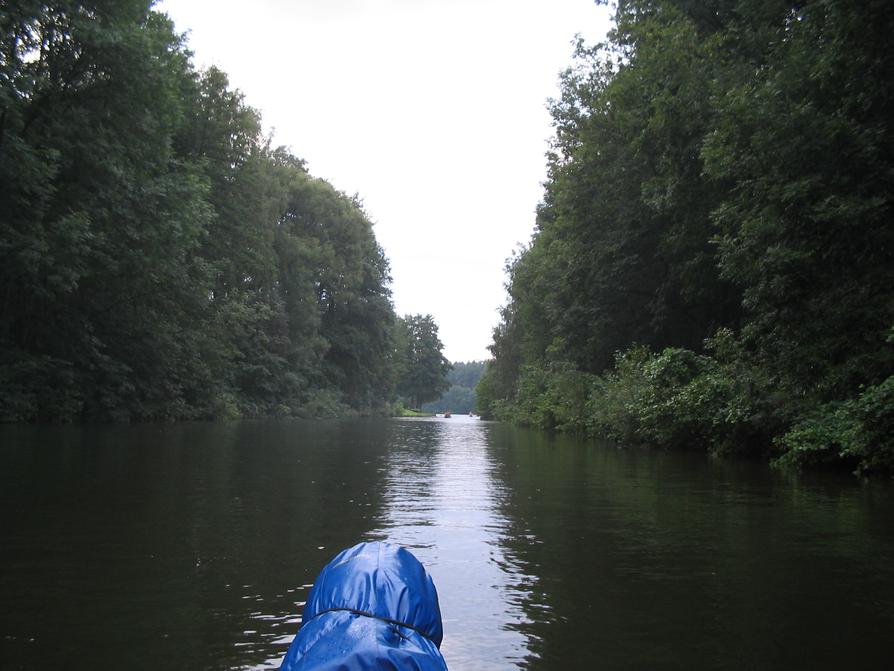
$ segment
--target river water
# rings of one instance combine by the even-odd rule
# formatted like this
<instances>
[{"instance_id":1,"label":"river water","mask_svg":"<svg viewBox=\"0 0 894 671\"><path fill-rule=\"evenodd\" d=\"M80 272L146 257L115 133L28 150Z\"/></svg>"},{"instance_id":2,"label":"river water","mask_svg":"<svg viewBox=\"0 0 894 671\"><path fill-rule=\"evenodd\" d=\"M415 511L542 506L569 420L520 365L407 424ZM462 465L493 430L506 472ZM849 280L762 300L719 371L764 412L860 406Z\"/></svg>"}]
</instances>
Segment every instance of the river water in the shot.
<instances>
[{"instance_id":1,"label":"river water","mask_svg":"<svg viewBox=\"0 0 894 671\"><path fill-rule=\"evenodd\" d=\"M298 627L305 598L319 569L338 551L362 540L388 540L408 546L426 566L439 590L445 635L442 651L452 671L499 669L889 669L894 657L894 496L890 482L862 482L850 475L778 473L759 463L713 460L702 455L631 450L458 417L427 419L65 427L0 427L0 669L275 669Z\"/></svg>"}]
</instances>

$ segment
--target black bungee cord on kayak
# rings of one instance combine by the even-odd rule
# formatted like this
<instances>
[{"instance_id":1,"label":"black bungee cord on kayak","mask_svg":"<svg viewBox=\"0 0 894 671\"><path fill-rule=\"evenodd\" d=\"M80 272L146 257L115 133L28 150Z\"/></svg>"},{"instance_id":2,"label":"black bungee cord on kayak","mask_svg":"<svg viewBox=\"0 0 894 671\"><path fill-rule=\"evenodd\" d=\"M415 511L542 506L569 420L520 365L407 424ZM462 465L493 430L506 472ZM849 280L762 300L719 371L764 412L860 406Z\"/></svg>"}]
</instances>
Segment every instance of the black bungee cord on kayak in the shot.
<instances>
[{"instance_id":1,"label":"black bungee cord on kayak","mask_svg":"<svg viewBox=\"0 0 894 671\"><path fill-rule=\"evenodd\" d=\"M412 630L418 633L431 641L431 636L426 632L408 623L393 619L376 615L372 613L350 608L330 608L316 613L315 618L327 613L336 612L347 612L357 616L372 618L386 623L392 625Z\"/></svg>"}]
</instances>

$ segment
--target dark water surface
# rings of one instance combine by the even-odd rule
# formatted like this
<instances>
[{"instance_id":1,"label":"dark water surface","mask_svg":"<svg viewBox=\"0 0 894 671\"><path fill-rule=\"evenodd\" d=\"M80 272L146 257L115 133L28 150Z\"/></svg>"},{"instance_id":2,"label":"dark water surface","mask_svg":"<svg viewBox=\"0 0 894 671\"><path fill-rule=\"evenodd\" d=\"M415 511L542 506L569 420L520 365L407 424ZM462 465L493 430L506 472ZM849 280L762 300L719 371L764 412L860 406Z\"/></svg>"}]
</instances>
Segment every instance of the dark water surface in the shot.
<instances>
[{"instance_id":1,"label":"dark water surface","mask_svg":"<svg viewBox=\"0 0 894 671\"><path fill-rule=\"evenodd\" d=\"M456 417L451 419L326 422L268 422L63 428L0 427L0 669L275 669L298 626L300 613L314 577L331 555L361 540L386 539L409 546L431 572L440 594L445 634L443 652L452 671L496 669L889 669L894 659L894 492L890 483L864 483L850 476L819 474L788 477L759 464L711 460L699 455L630 451Z\"/></svg>"}]
</instances>

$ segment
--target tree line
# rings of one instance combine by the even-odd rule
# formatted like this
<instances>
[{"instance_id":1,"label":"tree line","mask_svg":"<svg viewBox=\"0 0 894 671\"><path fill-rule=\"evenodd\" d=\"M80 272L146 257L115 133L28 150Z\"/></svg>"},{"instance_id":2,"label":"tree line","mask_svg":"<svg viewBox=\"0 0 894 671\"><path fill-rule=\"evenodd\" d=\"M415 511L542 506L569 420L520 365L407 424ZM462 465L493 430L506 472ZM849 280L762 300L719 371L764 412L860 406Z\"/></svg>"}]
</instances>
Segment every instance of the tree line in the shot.
<instances>
[{"instance_id":1,"label":"tree line","mask_svg":"<svg viewBox=\"0 0 894 671\"><path fill-rule=\"evenodd\" d=\"M0 13L0 411L1 421L157 420L270 416L320 416L383 411L422 364L408 358L418 336L407 323L425 319L436 338L418 349L441 346L431 316L396 318L390 299L389 266L360 200L311 175L304 162L263 134L259 115L216 67L197 72L184 41L166 15L152 10L149 0L97 0L93 2L6 2ZM405 393L422 395L422 380Z\"/></svg>"},{"instance_id":2,"label":"tree line","mask_svg":"<svg viewBox=\"0 0 894 671\"><path fill-rule=\"evenodd\" d=\"M783 463L845 465L864 472L894 469L894 200L894 55L890 49L894 4L878 0L618 0L612 29L604 45L578 44L573 64L561 77L561 96L550 104L556 133L548 158L548 176L532 242L508 262L508 302L493 336L492 359L478 388L478 406L483 414L531 425L573 430L623 441L769 456Z\"/></svg>"}]
</instances>

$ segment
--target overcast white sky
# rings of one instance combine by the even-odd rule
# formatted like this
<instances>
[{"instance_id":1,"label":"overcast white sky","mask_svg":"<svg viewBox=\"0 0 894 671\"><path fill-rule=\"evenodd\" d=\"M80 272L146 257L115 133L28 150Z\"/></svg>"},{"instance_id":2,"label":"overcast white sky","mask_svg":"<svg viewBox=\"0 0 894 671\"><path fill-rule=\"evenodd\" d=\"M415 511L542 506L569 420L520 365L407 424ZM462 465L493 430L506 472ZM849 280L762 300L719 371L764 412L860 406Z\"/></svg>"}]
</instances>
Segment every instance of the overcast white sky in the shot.
<instances>
[{"instance_id":1,"label":"overcast white sky","mask_svg":"<svg viewBox=\"0 0 894 671\"><path fill-rule=\"evenodd\" d=\"M274 140L307 161L310 172L349 194L358 193L375 225L375 234L391 262L393 299L398 314L429 313L435 316L448 360L457 361L485 359L500 305L505 302L503 263L520 243L527 243L533 230L534 210L542 195L547 142L552 133L546 100L558 95L558 73L570 64L574 34L581 33L588 42L602 41L609 26L609 11L588 0L231 0L164 0L155 7L169 14L180 32L187 31L197 67L216 65L228 74L232 86L244 92L248 104L261 111L266 129L274 131Z\"/></svg>"}]
</instances>

